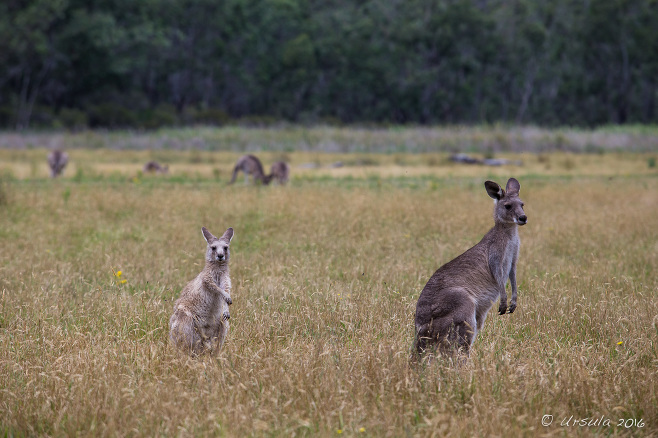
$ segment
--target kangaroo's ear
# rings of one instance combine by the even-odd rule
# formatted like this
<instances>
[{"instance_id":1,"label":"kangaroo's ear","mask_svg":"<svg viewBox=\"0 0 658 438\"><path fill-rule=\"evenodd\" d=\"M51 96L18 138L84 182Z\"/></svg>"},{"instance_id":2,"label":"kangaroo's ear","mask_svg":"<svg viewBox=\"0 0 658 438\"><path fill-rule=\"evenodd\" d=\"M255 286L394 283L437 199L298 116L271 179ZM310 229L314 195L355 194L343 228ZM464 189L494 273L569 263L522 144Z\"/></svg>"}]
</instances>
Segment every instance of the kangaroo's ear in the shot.
<instances>
[{"instance_id":1,"label":"kangaroo's ear","mask_svg":"<svg viewBox=\"0 0 658 438\"><path fill-rule=\"evenodd\" d=\"M505 189L509 195L514 195L514 194L518 195L520 190L520 183L514 178L510 178L508 181Z\"/></svg>"},{"instance_id":2,"label":"kangaroo's ear","mask_svg":"<svg viewBox=\"0 0 658 438\"><path fill-rule=\"evenodd\" d=\"M211 241L216 240L216 237L211 233L204 227L202 227L202 233L204 237L204 238L210 245Z\"/></svg>"},{"instance_id":3,"label":"kangaroo's ear","mask_svg":"<svg viewBox=\"0 0 658 438\"><path fill-rule=\"evenodd\" d=\"M229 227L222 236L220 240L224 240L230 243L233 237L234 233L234 231L232 227Z\"/></svg>"},{"instance_id":4,"label":"kangaroo's ear","mask_svg":"<svg viewBox=\"0 0 658 438\"><path fill-rule=\"evenodd\" d=\"M496 200L499 200L505 196L505 192L500 186L500 185L492 181L486 181L484 184L487 192L490 197Z\"/></svg>"}]
</instances>

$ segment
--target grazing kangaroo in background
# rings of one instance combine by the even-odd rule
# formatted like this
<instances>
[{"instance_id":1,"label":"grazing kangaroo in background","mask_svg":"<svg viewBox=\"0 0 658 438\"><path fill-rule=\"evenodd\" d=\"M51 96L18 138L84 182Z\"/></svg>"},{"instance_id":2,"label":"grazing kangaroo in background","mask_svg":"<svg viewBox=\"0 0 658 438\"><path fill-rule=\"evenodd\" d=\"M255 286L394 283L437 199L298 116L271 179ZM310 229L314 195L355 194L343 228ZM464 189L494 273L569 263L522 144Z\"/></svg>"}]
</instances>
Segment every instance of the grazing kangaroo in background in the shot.
<instances>
[{"instance_id":1,"label":"grazing kangaroo in background","mask_svg":"<svg viewBox=\"0 0 658 438\"><path fill-rule=\"evenodd\" d=\"M416 307L415 324L416 333L415 350L416 358L429 350L438 348L441 353L459 350L468 355L472 344L477 334L482 328L488 312L496 300L500 297L499 314L513 313L517 305L517 292L516 271L520 245L518 226L528 223L523 208L524 204L519 197L520 184L516 179L510 178L504 191L497 183L490 181L485 182L485 187L489 196L494 199L494 226L482 239L479 243L437 270L429 280L421 293ZM508 277L511 284L512 294L509 308L507 302L506 285Z\"/></svg>"},{"instance_id":2,"label":"grazing kangaroo in background","mask_svg":"<svg viewBox=\"0 0 658 438\"><path fill-rule=\"evenodd\" d=\"M233 184L237 177L238 171L243 171L245 175L245 184L248 180L248 176L251 175L255 181L267 185L271 182L272 175L265 175L262 164L256 156L252 155L244 155L238 159L234 168L231 180L229 184Z\"/></svg>"},{"instance_id":3,"label":"grazing kangaroo in background","mask_svg":"<svg viewBox=\"0 0 658 438\"><path fill-rule=\"evenodd\" d=\"M68 155L67 153L57 149L55 149L49 153L48 158L48 163L51 170L51 177L54 178L61 174L68 163Z\"/></svg>"},{"instance_id":4,"label":"grazing kangaroo in background","mask_svg":"<svg viewBox=\"0 0 658 438\"><path fill-rule=\"evenodd\" d=\"M285 184L289 180L289 176L290 170L289 166L286 162L282 161L278 161L271 165L271 178L273 178L281 185Z\"/></svg>"},{"instance_id":5,"label":"grazing kangaroo in background","mask_svg":"<svg viewBox=\"0 0 658 438\"><path fill-rule=\"evenodd\" d=\"M169 169L167 165L162 166L161 164L156 161L149 161L144 165L143 169L143 173L154 173L167 174Z\"/></svg>"},{"instance_id":6,"label":"grazing kangaroo in background","mask_svg":"<svg viewBox=\"0 0 658 438\"><path fill-rule=\"evenodd\" d=\"M204 269L191 281L183 288L180 298L174 303L174 312L170 320L170 338L177 347L193 355L209 352L215 354L219 352L228 334L230 313L228 306L233 303L230 296L231 284L229 273L229 246L234 233L232 228L228 228L220 238L215 237L206 228L202 227L203 236L207 242L206 261Z\"/></svg>"}]
</instances>

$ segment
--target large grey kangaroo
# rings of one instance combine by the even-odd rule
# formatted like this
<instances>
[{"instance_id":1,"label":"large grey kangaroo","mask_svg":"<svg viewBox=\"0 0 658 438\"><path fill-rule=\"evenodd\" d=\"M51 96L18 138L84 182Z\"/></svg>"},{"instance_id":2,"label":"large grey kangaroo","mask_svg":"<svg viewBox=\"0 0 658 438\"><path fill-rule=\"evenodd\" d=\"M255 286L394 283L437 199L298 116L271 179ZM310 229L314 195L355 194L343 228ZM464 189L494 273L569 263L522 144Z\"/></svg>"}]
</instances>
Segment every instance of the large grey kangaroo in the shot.
<instances>
[{"instance_id":1,"label":"large grey kangaroo","mask_svg":"<svg viewBox=\"0 0 658 438\"><path fill-rule=\"evenodd\" d=\"M461 352L468 356L472 345L478 332L482 329L488 312L496 300L500 298L499 311L501 315L514 312L517 305L517 290L516 271L520 245L518 226L528 223L523 209L524 204L519 197L520 184L516 179L510 178L504 191L496 182L486 181L484 185L489 196L494 199L494 226L482 239L479 243L451 261L440 267L431 277L422 291L417 304L415 318L416 339L415 344L415 353L420 356L427 351L432 352L438 348L440 353ZM511 283L512 295L508 308L506 289L507 278Z\"/></svg>"},{"instance_id":2,"label":"large grey kangaroo","mask_svg":"<svg viewBox=\"0 0 658 438\"><path fill-rule=\"evenodd\" d=\"M237 177L238 172L241 171L245 173L245 183L248 179L248 176L251 175L255 181L267 185L270 183L273 177L272 175L265 175L262 164L256 156L252 155L244 155L238 159L235 165L230 183L228 184L233 184Z\"/></svg>"},{"instance_id":3,"label":"large grey kangaroo","mask_svg":"<svg viewBox=\"0 0 658 438\"><path fill-rule=\"evenodd\" d=\"M234 233L232 228L228 228L220 238L215 237L203 226L202 233L207 242L207 246L204 269L191 281L183 288L180 298L174 303L174 312L170 319L170 337L175 346L193 355L208 352L216 354L221 348L228 334L230 313L228 306L233 303L230 296L231 284L228 265L230 256L229 246Z\"/></svg>"}]
</instances>

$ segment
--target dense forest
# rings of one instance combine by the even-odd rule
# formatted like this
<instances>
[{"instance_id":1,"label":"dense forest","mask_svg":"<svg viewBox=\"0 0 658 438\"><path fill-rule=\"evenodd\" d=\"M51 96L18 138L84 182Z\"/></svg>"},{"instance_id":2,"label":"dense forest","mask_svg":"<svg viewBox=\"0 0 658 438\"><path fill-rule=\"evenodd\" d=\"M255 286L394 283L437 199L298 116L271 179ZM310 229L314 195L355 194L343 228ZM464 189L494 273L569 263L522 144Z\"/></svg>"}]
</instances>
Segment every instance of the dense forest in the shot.
<instances>
[{"instance_id":1,"label":"dense forest","mask_svg":"<svg viewBox=\"0 0 658 438\"><path fill-rule=\"evenodd\" d=\"M243 123L267 123L284 120L300 123L462 124L495 123L590 126L614 123L658 123L658 0L238 0L3 0L0 4L0 127L7 129L46 128L154 128L165 125Z\"/></svg>"}]
</instances>

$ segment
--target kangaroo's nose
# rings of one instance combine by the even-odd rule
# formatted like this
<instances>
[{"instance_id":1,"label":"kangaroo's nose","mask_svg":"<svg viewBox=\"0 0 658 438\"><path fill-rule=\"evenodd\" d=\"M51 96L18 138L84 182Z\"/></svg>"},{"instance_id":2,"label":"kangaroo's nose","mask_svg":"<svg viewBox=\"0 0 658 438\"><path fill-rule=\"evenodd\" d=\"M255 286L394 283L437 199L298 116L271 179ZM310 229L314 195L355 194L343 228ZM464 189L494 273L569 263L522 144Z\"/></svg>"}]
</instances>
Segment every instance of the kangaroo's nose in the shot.
<instances>
[{"instance_id":1,"label":"kangaroo's nose","mask_svg":"<svg viewBox=\"0 0 658 438\"><path fill-rule=\"evenodd\" d=\"M524 223L524 225L527 221L527 216L525 215L523 215L519 217L519 222Z\"/></svg>"},{"instance_id":2,"label":"kangaroo's nose","mask_svg":"<svg viewBox=\"0 0 658 438\"><path fill-rule=\"evenodd\" d=\"M219 254L218 257L219 260L223 260L224 259L224 255L223 254Z\"/></svg>"}]
</instances>

